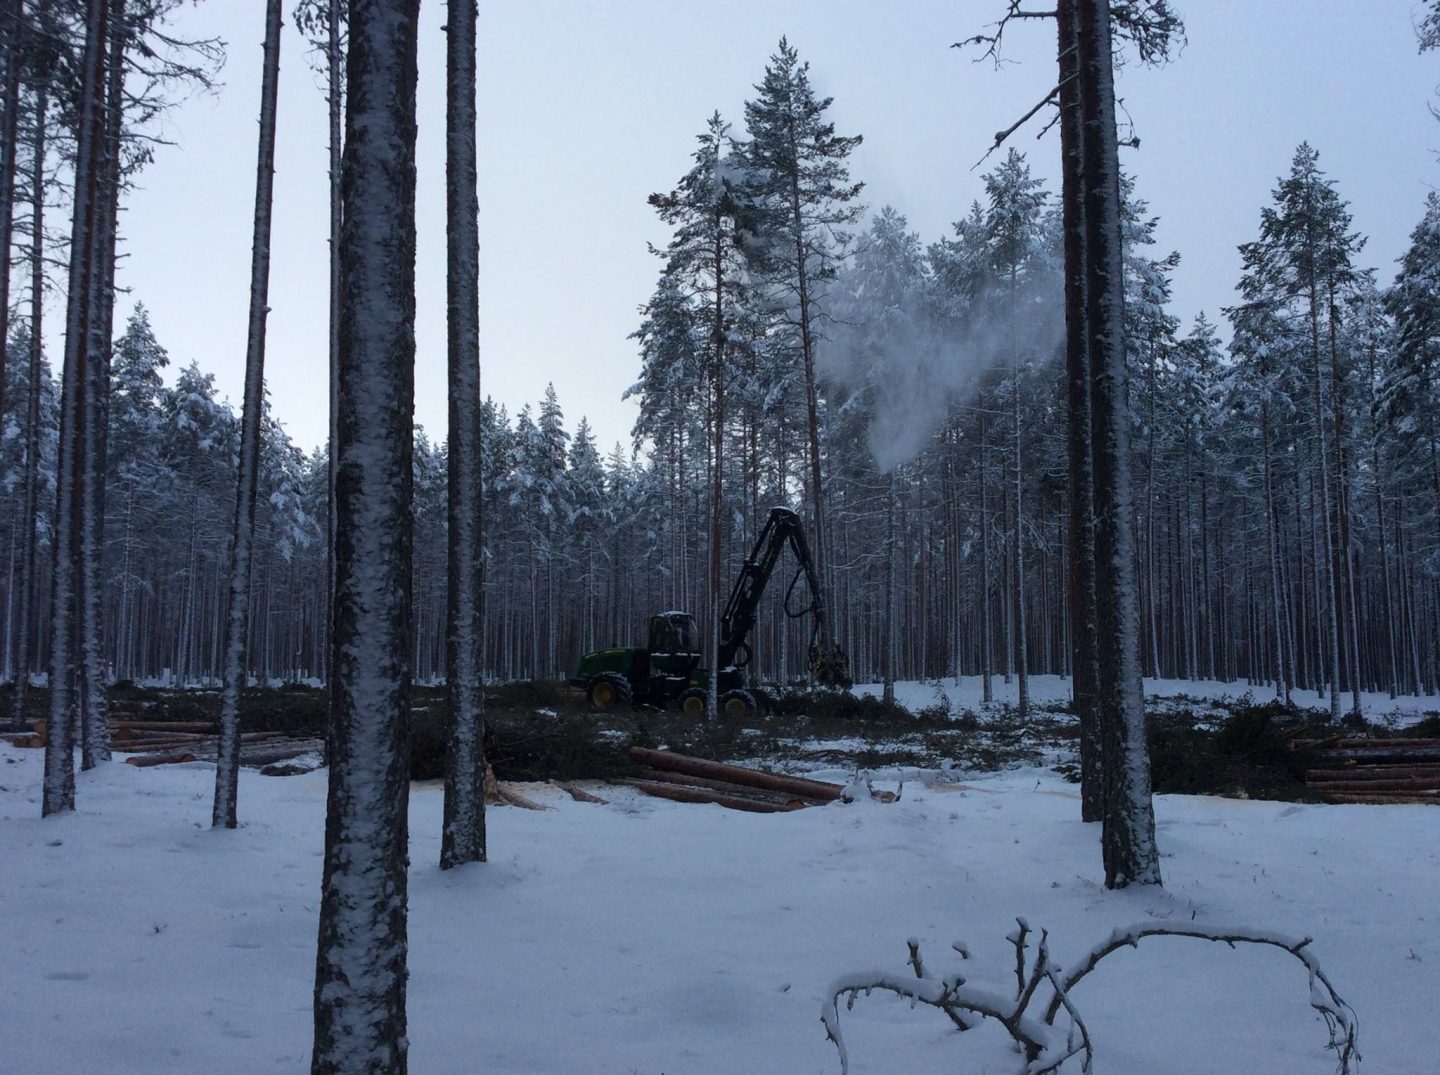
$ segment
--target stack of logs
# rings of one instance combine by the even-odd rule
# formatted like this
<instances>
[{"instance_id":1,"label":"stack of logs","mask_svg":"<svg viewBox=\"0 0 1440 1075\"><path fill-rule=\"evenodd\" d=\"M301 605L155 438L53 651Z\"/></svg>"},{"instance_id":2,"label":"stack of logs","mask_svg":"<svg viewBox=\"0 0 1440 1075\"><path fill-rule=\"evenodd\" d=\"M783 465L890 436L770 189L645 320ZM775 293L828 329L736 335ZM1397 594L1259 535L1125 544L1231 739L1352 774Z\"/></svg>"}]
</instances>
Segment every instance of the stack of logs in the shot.
<instances>
[{"instance_id":1,"label":"stack of logs","mask_svg":"<svg viewBox=\"0 0 1440 1075\"><path fill-rule=\"evenodd\" d=\"M732 809L762 813L789 811L838 800L845 789L841 785L769 773L659 750L631 747L630 758L642 767L639 777L613 782L636 788L647 794L681 802L717 804Z\"/></svg>"},{"instance_id":2,"label":"stack of logs","mask_svg":"<svg viewBox=\"0 0 1440 1075\"><path fill-rule=\"evenodd\" d=\"M126 755L127 764L141 767L197 761L215 761L218 751L218 723L208 722L111 720L110 725L112 753ZM241 733L241 765L261 767L292 760L307 754L323 755L325 747L323 740L287 738L281 731ZM13 745L23 747L42 747L45 743L45 721L37 721L29 733L6 733L3 738Z\"/></svg>"},{"instance_id":3,"label":"stack of logs","mask_svg":"<svg viewBox=\"0 0 1440 1075\"><path fill-rule=\"evenodd\" d=\"M1335 737L1330 739L1293 740L1290 749L1307 752L1306 784L1328 801L1338 803L1440 803L1440 738L1396 738L1380 739Z\"/></svg>"}]
</instances>

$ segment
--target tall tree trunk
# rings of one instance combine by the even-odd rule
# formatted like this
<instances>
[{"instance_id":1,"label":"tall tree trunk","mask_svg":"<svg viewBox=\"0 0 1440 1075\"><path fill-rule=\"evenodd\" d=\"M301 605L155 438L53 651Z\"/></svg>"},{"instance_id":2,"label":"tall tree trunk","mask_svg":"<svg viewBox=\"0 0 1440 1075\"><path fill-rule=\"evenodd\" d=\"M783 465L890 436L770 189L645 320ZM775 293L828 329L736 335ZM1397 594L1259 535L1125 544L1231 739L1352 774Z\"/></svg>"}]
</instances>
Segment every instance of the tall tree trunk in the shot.
<instances>
[{"instance_id":1,"label":"tall tree trunk","mask_svg":"<svg viewBox=\"0 0 1440 1075\"><path fill-rule=\"evenodd\" d=\"M10 330L10 287L14 209L14 198L19 128L22 37L25 31L22 22L23 0L0 0L0 46L3 50L3 97L0 101L4 113L0 115L0 420L4 416Z\"/></svg>"},{"instance_id":2,"label":"tall tree trunk","mask_svg":"<svg viewBox=\"0 0 1440 1075\"><path fill-rule=\"evenodd\" d=\"M82 554L77 605L80 639L79 692L82 720L82 767L87 769L110 758L108 715L105 695L106 663L103 645L103 573L110 367L115 297L114 283L121 174L120 156L124 100L125 0L111 0L105 108L96 118L96 137L101 157L97 187L94 245L91 254L91 318L87 348L83 440L86 445L82 495Z\"/></svg>"},{"instance_id":3,"label":"tall tree trunk","mask_svg":"<svg viewBox=\"0 0 1440 1075\"><path fill-rule=\"evenodd\" d=\"M1012 483L1014 518L1013 537L1013 616L1015 667L1017 678L1017 714L1023 720L1028 716L1029 702L1027 620L1026 609L1024 563L1024 537L1022 517L1022 492L1023 486L1020 409L1020 364L1018 354L1012 349L1013 373L1013 410L1012 417L1013 465ZM1012 273L1011 310L1015 310L1013 274Z\"/></svg>"},{"instance_id":4,"label":"tall tree trunk","mask_svg":"<svg viewBox=\"0 0 1440 1075\"><path fill-rule=\"evenodd\" d=\"M1140 675L1130 450L1130 417L1127 403L1119 174L1112 58L1111 15L1107 0L1079 0L1077 21L1080 99L1084 129L1082 157L1085 226L1087 354L1091 373L1099 695L1106 791L1102 840L1107 887L1160 883Z\"/></svg>"},{"instance_id":5,"label":"tall tree trunk","mask_svg":"<svg viewBox=\"0 0 1440 1075\"><path fill-rule=\"evenodd\" d=\"M1101 821L1103 801L1100 766L1100 733L1097 710L1098 689L1091 413L1086 324L1084 225L1082 195L1082 128L1077 77L1075 0L1057 0L1058 51L1060 60L1060 121L1066 336L1065 354L1069 427L1067 444L1069 514L1068 557L1071 633L1072 693L1080 728L1082 819L1087 822Z\"/></svg>"},{"instance_id":6,"label":"tall tree trunk","mask_svg":"<svg viewBox=\"0 0 1440 1075\"><path fill-rule=\"evenodd\" d=\"M240 451L233 522L223 655L223 679L212 827L236 827L240 739L240 698L247 678L248 634L254 547L255 509L258 485L264 406L264 368L268 299L282 5L281 0L267 0L264 40L255 199L252 239L252 265Z\"/></svg>"},{"instance_id":7,"label":"tall tree trunk","mask_svg":"<svg viewBox=\"0 0 1440 1075\"><path fill-rule=\"evenodd\" d=\"M440 867L445 868L486 859L482 604L483 571L479 338L477 150L476 143L476 0L449 0L447 11L447 246L449 421L448 436L448 583L446 669L449 712Z\"/></svg>"},{"instance_id":8,"label":"tall tree trunk","mask_svg":"<svg viewBox=\"0 0 1440 1075\"><path fill-rule=\"evenodd\" d=\"M59 444L56 472L56 507L53 526L55 555L51 600L50 700L42 804L42 815L74 809L75 786L73 760L76 673L79 660L77 594L81 565L84 473L85 373L92 294L93 247L96 229L96 197L101 148L95 139L104 81L104 58L109 0L88 0L75 166L65 343L62 377Z\"/></svg>"},{"instance_id":9,"label":"tall tree trunk","mask_svg":"<svg viewBox=\"0 0 1440 1075\"><path fill-rule=\"evenodd\" d=\"M343 205L341 188L343 137L343 59L340 40L341 0L329 0L327 25L328 135L330 212L329 254L329 425L327 443L327 481L326 586L324 602L324 622L331 623L335 578L336 486L339 401L339 337L341 278L340 252ZM328 683L330 672L327 656L325 672Z\"/></svg>"},{"instance_id":10,"label":"tall tree trunk","mask_svg":"<svg viewBox=\"0 0 1440 1075\"><path fill-rule=\"evenodd\" d=\"M1284 599L1280 568L1280 542L1275 516L1269 425L1269 404L1267 400L1261 404L1261 426L1267 550L1272 600L1274 653L1273 657L1274 681L1277 701L1289 705L1291 680L1287 667L1284 633Z\"/></svg>"},{"instance_id":11,"label":"tall tree trunk","mask_svg":"<svg viewBox=\"0 0 1440 1075\"><path fill-rule=\"evenodd\" d=\"M343 188L341 361L329 790L314 1004L315 1031L312 1072L321 1075L366 1071L406 1071L407 837L410 678L415 268L415 169L418 0L352 0L349 35L347 124Z\"/></svg>"},{"instance_id":12,"label":"tall tree trunk","mask_svg":"<svg viewBox=\"0 0 1440 1075\"><path fill-rule=\"evenodd\" d=\"M981 570L982 578L980 600L981 624L981 658L982 704L990 704L993 700L992 678L994 656L991 593L989 525L985 463L986 451L986 420L982 409L980 420L979 466L981 549Z\"/></svg>"},{"instance_id":13,"label":"tall tree trunk","mask_svg":"<svg viewBox=\"0 0 1440 1075\"><path fill-rule=\"evenodd\" d=\"M886 574L884 590L885 611L884 616L882 696L885 703L895 703L896 664L899 636L897 605L898 537L896 530L898 493L898 467L891 470L887 500L886 529Z\"/></svg>"},{"instance_id":14,"label":"tall tree trunk","mask_svg":"<svg viewBox=\"0 0 1440 1075\"><path fill-rule=\"evenodd\" d=\"M43 79L36 88L31 199L31 291L27 413L25 425L25 476L22 531L22 558L18 623L14 706L10 726L13 730L25 729L25 712L31 662L32 610L38 606L36 561L38 541L38 503L43 343L44 239L44 201L48 88Z\"/></svg>"},{"instance_id":15,"label":"tall tree trunk","mask_svg":"<svg viewBox=\"0 0 1440 1075\"><path fill-rule=\"evenodd\" d=\"M713 222L714 236L712 269L715 289L711 336L711 347L713 354L713 429L709 553L710 666L711 671L707 689L707 711L712 718L719 715L719 660L721 617L721 605L723 493L723 469L725 414L726 409L724 368L726 335L724 321L725 258L723 212L717 208ZM723 149L717 142L715 159L719 159ZM818 522L819 513L817 500L816 517Z\"/></svg>"}]
</instances>

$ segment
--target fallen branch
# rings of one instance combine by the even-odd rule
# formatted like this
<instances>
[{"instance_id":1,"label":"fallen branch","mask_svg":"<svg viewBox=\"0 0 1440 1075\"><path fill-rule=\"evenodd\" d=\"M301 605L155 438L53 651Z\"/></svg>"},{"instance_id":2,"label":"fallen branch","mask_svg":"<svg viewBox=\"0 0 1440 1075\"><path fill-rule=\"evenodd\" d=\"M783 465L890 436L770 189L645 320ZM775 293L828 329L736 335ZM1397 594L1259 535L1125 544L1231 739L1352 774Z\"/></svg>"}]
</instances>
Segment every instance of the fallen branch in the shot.
<instances>
[{"instance_id":1,"label":"fallen branch","mask_svg":"<svg viewBox=\"0 0 1440 1075\"><path fill-rule=\"evenodd\" d=\"M1309 1003L1326 1021L1330 1047L1337 1053L1338 1075L1353 1075L1359 1062L1358 1021L1352 1008L1341 998L1309 948L1311 941L1245 928L1143 923L1116 930L1066 971L1050 960L1047 933L1042 930L1033 959L1027 957L1029 924L1017 918L1018 929L1007 938L1016 949L1014 996L969 984L962 974L936 978L928 973L915 940L907 941L915 979L879 972L851 974L834 981L820 1017L839 1054L842 1073L849 1072L849 1056L840 1027L838 1002L845 997L848 1011L860 995L879 989L940 1009L961 1030L969 1029L979 1018L996 1020L1025 1054L1021 1075L1041 1075L1056 1072L1072 1058L1079 1056L1082 1073L1093 1070L1094 1043L1071 995L1075 987L1107 956L1151 936L1185 937L1236 946L1243 943L1274 947L1290 954L1306 968L1309 980ZM1063 1034L1054 1022L1063 1010L1070 1024ZM1044 1014L1035 1015L1036 998L1044 996Z\"/></svg>"}]
</instances>

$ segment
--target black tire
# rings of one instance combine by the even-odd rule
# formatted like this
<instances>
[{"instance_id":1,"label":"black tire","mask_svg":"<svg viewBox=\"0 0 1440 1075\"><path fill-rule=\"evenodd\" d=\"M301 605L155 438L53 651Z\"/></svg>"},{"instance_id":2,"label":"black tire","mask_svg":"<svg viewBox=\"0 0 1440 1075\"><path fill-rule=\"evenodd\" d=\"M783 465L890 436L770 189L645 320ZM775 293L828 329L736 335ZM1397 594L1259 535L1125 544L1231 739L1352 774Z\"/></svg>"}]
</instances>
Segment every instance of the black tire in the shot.
<instances>
[{"instance_id":1,"label":"black tire","mask_svg":"<svg viewBox=\"0 0 1440 1075\"><path fill-rule=\"evenodd\" d=\"M677 706L682 714L693 719L704 719L707 714L708 706L708 694L706 690L699 688L688 688L677 697Z\"/></svg>"},{"instance_id":2,"label":"black tire","mask_svg":"<svg viewBox=\"0 0 1440 1075\"><path fill-rule=\"evenodd\" d=\"M609 711L632 702L632 690L629 681L617 673L603 673L591 680L587 688L587 697L593 711Z\"/></svg>"},{"instance_id":3,"label":"black tire","mask_svg":"<svg viewBox=\"0 0 1440 1075\"><path fill-rule=\"evenodd\" d=\"M748 691L743 689L735 689L725 693L719 700L720 711L725 717L741 717L754 715L758 708L755 697Z\"/></svg>"}]
</instances>

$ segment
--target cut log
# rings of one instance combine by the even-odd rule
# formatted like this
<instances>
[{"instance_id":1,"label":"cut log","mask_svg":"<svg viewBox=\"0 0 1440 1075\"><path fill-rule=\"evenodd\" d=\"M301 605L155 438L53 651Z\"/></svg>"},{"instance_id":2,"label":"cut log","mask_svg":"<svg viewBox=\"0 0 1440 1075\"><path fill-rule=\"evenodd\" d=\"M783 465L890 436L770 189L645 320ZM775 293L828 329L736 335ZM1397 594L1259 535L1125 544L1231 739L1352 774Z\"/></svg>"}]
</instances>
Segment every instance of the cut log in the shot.
<instances>
[{"instance_id":1,"label":"cut log","mask_svg":"<svg viewBox=\"0 0 1440 1075\"><path fill-rule=\"evenodd\" d=\"M1440 778L1440 763L1430 764L1419 763L1411 764L1362 766L1358 765L1335 769L1309 770L1305 773L1307 783L1334 781L1357 781L1401 779L1431 777Z\"/></svg>"},{"instance_id":2,"label":"cut log","mask_svg":"<svg viewBox=\"0 0 1440 1075\"><path fill-rule=\"evenodd\" d=\"M695 758L671 752L632 747L629 752L630 757L638 763L651 768L737 784L767 791L784 793L821 802L830 802L839 798L844 789L841 785L763 772L753 769Z\"/></svg>"},{"instance_id":3,"label":"cut log","mask_svg":"<svg viewBox=\"0 0 1440 1075\"><path fill-rule=\"evenodd\" d=\"M802 804L788 805L725 794L701 788L634 779L618 781L617 783L636 788L646 794L681 802L719 805L730 809L761 813L785 812L790 810L803 808Z\"/></svg>"},{"instance_id":4,"label":"cut log","mask_svg":"<svg viewBox=\"0 0 1440 1075\"><path fill-rule=\"evenodd\" d=\"M1307 785L1320 794L1343 793L1373 794L1393 792L1440 792L1440 777L1419 777L1408 779L1331 781L1325 782L1307 781Z\"/></svg>"},{"instance_id":5,"label":"cut log","mask_svg":"<svg viewBox=\"0 0 1440 1075\"><path fill-rule=\"evenodd\" d=\"M1440 738L1432 737L1351 738L1336 737L1323 739L1296 739L1291 741L1291 747L1296 750L1309 749L1354 748L1361 749L1409 746L1431 747L1440 750Z\"/></svg>"},{"instance_id":6,"label":"cut log","mask_svg":"<svg viewBox=\"0 0 1440 1075\"><path fill-rule=\"evenodd\" d=\"M207 738L213 738L213 734L209 736L203 733L168 730L162 731L158 730L138 729L123 725L112 727L112 742L139 742L168 740L201 740Z\"/></svg>"},{"instance_id":7,"label":"cut log","mask_svg":"<svg viewBox=\"0 0 1440 1075\"><path fill-rule=\"evenodd\" d=\"M253 767L269 765L278 762L285 761L308 754L317 754L323 757L325 748L324 742L317 739L280 742L262 742L252 745L242 744L240 759L242 764Z\"/></svg>"},{"instance_id":8,"label":"cut log","mask_svg":"<svg viewBox=\"0 0 1440 1075\"><path fill-rule=\"evenodd\" d=\"M818 800L805 800L800 797L784 793L765 790L728 781L716 780L685 774L647 768L641 770L640 778L648 781L701 788L706 790L788 806L792 804L802 807L820 802Z\"/></svg>"},{"instance_id":9,"label":"cut log","mask_svg":"<svg viewBox=\"0 0 1440 1075\"><path fill-rule=\"evenodd\" d=\"M1414 805L1423 804L1440 805L1440 795L1434 796L1405 794L1383 795L1373 795L1342 793L1336 793L1325 796L1330 802L1338 804L1399 805Z\"/></svg>"},{"instance_id":10,"label":"cut log","mask_svg":"<svg viewBox=\"0 0 1440 1075\"><path fill-rule=\"evenodd\" d=\"M608 802L571 782L562 782L558 785L565 790L574 800L585 803L604 804Z\"/></svg>"},{"instance_id":11,"label":"cut log","mask_svg":"<svg viewBox=\"0 0 1440 1075\"><path fill-rule=\"evenodd\" d=\"M124 727L137 731L158 731L204 733L214 734L218 732L218 723L214 721L193 721L185 722L113 720L109 723L112 729Z\"/></svg>"},{"instance_id":12,"label":"cut log","mask_svg":"<svg viewBox=\"0 0 1440 1075\"><path fill-rule=\"evenodd\" d=\"M44 736L31 733L2 733L0 738L14 747L25 748L42 748L45 744Z\"/></svg>"},{"instance_id":13,"label":"cut log","mask_svg":"<svg viewBox=\"0 0 1440 1075\"><path fill-rule=\"evenodd\" d=\"M1305 775L1307 780L1364 780L1371 779L1371 774L1375 774L1374 780L1381 780L1388 776L1440 776L1440 761L1415 761L1410 764L1367 766L1357 763L1352 763L1340 768L1310 768Z\"/></svg>"},{"instance_id":14,"label":"cut log","mask_svg":"<svg viewBox=\"0 0 1440 1075\"><path fill-rule=\"evenodd\" d=\"M194 737L196 738L144 740L137 740L112 743L111 748L113 752L136 754L153 753L182 748L201 751L214 748L217 741L213 738Z\"/></svg>"},{"instance_id":15,"label":"cut log","mask_svg":"<svg viewBox=\"0 0 1440 1075\"><path fill-rule=\"evenodd\" d=\"M1352 761L1362 765L1415 763L1440 764L1440 745L1432 742L1427 746L1388 745L1364 748L1350 747L1339 747L1313 751L1312 756L1318 767L1335 767Z\"/></svg>"},{"instance_id":16,"label":"cut log","mask_svg":"<svg viewBox=\"0 0 1440 1075\"><path fill-rule=\"evenodd\" d=\"M127 764L138 767L144 767L191 762L196 760L195 755L188 752L176 752L172 753L131 756L125 760Z\"/></svg>"}]
</instances>

